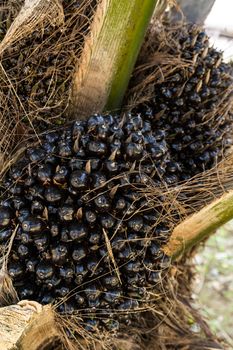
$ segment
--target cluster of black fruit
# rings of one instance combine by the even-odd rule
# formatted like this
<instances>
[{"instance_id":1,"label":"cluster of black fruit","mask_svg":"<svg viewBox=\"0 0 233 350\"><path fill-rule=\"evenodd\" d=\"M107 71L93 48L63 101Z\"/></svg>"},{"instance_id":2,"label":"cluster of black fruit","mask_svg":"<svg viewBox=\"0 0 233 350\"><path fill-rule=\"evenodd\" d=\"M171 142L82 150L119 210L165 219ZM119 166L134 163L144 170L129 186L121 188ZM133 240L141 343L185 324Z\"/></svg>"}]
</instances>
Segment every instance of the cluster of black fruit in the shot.
<instances>
[{"instance_id":1,"label":"cluster of black fruit","mask_svg":"<svg viewBox=\"0 0 233 350\"><path fill-rule=\"evenodd\" d=\"M49 116L54 121L61 122L61 114L64 110L66 106L67 97L70 93L72 77L80 51L84 40L84 34L88 28L91 9L91 3L89 8L85 4L85 0L61 1L64 11L64 25L60 27L53 24L48 24L44 27L40 26L8 48L3 54L1 62L7 75L14 85L15 92L27 112L34 110L40 110L40 121L45 115L47 119L49 109ZM2 90L6 85L7 93L9 89L5 82L4 76L1 83ZM0 9L0 15L7 17L7 10ZM87 13L81 10L82 16L80 14L80 7L87 7ZM10 114L15 113L13 108ZM9 103L9 110L12 108ZM59 119L55 119L58 115ZM2 33L5 34L5 29ZM62 103L63 99L66 102Z\"/></svg>"},{"instance_id":2,"label":"cluster of black fruit","mask_svg":"<svg viewBox=\"0 0 233 350\"><path fill-rule=\"evenodd\" d=\"M182 170L180 180L184 180L188 179L196 174L213 167L222 155L227 146L232 142L229 136L232 131L233 118L231 110L232 102L232 90L233 82L231 65L222 62L222 53L210 46L208 37L201 29L195 26L186 26L173 33L173 40L178 43L178 48L171 45L167 53L183 60L185 64L180 66L167 77L163 83L155 83L154 90L154 96L146 106L139 106L136 111L148 113L148 120L151 121L153 129L163 129L166 134L166 139L170 146L171 159L180 164Z\"/></svg>"},{"instance_id":3,"label":"cluster of black fruit","mask_svg":"<svg viewBox=\"0 0 233 350\"><path fill-rule=\"evenodd\" d=\"M6 176L2 186L2 200L0 208L0 242L3 246L13 234L15 235L8 263L8 272L18 293L20 299L29 299L36 300L44 304L64 299L59 308L60 312L72 313L77 309L84 318L86 326L90 329L104 325L110 329L118 326L118 321L122 319L126 321L130 320L129 311L134 311L148 301L148 291L160 282L160 271L168 265L167 257L162 253L161 246L169 238L169 227L160 220L163 211L162 204L163 198L158 198L158 203L152 205L142 194L151 177L158 181L163 177L173 176L176 166L170 159L163 131L152 132L150 122L144 121L140 115L128 116L122 119L118 117L95 115L84 121L77 121L65 129L46 133L41 139L41 144L27 150L23 158L16 163Z\"/></svg>"}]
</instances>

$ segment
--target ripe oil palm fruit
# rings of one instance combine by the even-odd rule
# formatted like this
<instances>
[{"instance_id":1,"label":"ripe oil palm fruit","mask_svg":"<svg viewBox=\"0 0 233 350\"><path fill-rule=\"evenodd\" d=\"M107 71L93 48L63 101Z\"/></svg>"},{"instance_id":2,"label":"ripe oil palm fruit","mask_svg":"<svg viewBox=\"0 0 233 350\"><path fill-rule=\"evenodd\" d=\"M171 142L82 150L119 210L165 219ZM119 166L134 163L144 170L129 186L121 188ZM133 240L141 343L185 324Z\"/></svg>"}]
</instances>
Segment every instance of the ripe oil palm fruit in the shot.
<instances>
[{"instance_id":1,"label":"ripe oil palm fruit","mask_svg":"<svg viewBox=\"0 0 233 350\"><path fill-rule=\"evenodd\" d=\"M164 130L166 140L168 144L172 160L179 164L181 169L179 180L186 180L199 173L212 168L222 157L227 148L232 144L232 130L233 118L232 114L233 92L232 64L223 62L222 53L211 46L207 34L198 25L185 25L172 32L162 53L183 63L173 67L170 73L166 74L164 81L155 81L151 87L153 91L151 99L147 103L141 104L135 110L147 115L146 120L151 121L153 131Z\"/></svg>"},{"instance_id":2,"label":"ripe oil palm fruit","mask_svg":"<svg viewBox=\"0 0 233 350\"><path fill-rule=\"evenodd\" d=\"M160 277L160 271L169 263L160 248L169 238L169 225L158 222L163 210L162 201L154 208L146 199L142 191L151 177L158 182L175 166L171 161L163 132L152 133L150 122L145 122L140 115L130 115L126 117L93 115L87 121L75 122L65 129L46 133L41 137L41 143L28 149L25 154L8 172L2 185L2 200L0 210L0 243L4 246L13 232L16 232L8 263L8 271L20 299L34 299L44 304L57 301L66 296L67 301L59 307L60 312L71 313L77 311L86 314L87 310L96 318L87 320L88 327L109 325L112 313L119 309L119 318L128 321L128 311L135 310L148 302L148 292L158 284ZM100 312L102 321L97 322Z\"/></svg>"}]
</instances>

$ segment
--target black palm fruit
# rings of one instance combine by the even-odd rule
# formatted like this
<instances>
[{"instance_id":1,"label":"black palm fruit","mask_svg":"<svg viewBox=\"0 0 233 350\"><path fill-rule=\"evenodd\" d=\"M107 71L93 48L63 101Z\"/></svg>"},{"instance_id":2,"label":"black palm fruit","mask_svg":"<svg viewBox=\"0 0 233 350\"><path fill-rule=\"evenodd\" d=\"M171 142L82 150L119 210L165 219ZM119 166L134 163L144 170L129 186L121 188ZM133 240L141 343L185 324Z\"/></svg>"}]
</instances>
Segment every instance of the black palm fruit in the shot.
<instances>
[{"instance_id":1,"label":"black palm fruit","mask_svg":"<svg viewBox=\"0 0 233 350\"><path fill-rule=\"evenodd\" d=\"M233 85L232 66L223 62L222 53L211 46L207 34L200 28L195 25L186 25L171 33L171 42L178 44L164 46L164 54L183 63L178 65L163 79L154 82L153 91L153 96L147 103L141 104L133 110L147 115L145 120L149 120L156 136L163 130L166 135L165 138L168 144L172 162L167 165L167 172L166 183L173 183L179 180L185 180L214 166L224 153L226 149L232 142L232 133L233 117L232 113L233 91ZM151 74L148 70L146 74ZM163 61L160 66L163 67Z\"/></svg>"},{"instance_id":2,"label":"black palm fruit","mask_svg":"<svg viewBox=\"0 0 233 350\"><path fill-rule=\"evenodd\" d=\"M2 200L0 208L0 244L6 244L13 230L17 230L9 260L9 272L19 296L37 300L42 303L54 302L58 299L66 296L66 303L59 308L60 312L72 312L77 309L83 317L88 313L87 328L104 327L114 328L118 323L111 323L111 314L117 309L121 310L120 314L126 313L125 322L130 317L126 310L143 305L147 301L149 289L158 284L158 275L153 276L153 271L158 271L163 257L161 247L169 237L169 226L165 227L163 240L161 240L161 228L156 229L158 213L163 214L161 202L151 208L142 192L137 191L146 188L145 180L151 178L159 182L167 173L167 165L176 174L178 166L172 163L163 131L158 139L153 135L150 122L144 122L140 115L129 115L123 118L118 117L95 115L85 121L75 122L67 128L47 133L41 136L41 144L28 149L21 160L10 169L2 184ZM59 146L52 149L47 144L52 144L62 139L62 147L71 153L61 158ZM8 189L10 183L14 185L15 181L20 184L23 195L13 194ZM102 321L96 321L95 326L89 313L97 315L102 312ZM109 243L118 268L116 272L109 250ZM128 300L133 294L136 304ZM26 282L25 286L18 283L19 279ZM103 128L107 134L103 136Z\"/></svg>"}]
</instances>

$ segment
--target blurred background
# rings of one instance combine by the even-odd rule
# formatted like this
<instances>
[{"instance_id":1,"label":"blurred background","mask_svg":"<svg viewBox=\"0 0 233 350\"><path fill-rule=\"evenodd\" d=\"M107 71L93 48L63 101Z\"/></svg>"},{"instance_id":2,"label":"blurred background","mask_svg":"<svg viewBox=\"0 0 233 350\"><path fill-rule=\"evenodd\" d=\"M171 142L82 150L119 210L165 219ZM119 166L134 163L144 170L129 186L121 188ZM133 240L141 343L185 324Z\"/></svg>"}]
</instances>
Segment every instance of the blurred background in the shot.
<instances>
[{"instance_id":1,"label":"blurred background","mask_svg":"<svg viewBox=\"0 0 233 350\"><path fill-rule=\"evenodd\" d=\"M225 60L229 61L229 60L233 59L233 17L232 19L233 11L233 0L206 0L207 2L209 1L213 2L213 6L204 23L211 38L213 45L224 51L224 56Z\"/></svg>"},{"instance_id":2,"label":"blurred background","mask_svg":"<svg viewBox=\"0 0 233 350\"><path fill-rule=\"evenodd\" d=\"M197 268L198 273L195 285L195 290L202 315L209 320L209 324L212 330L217 336L226 340L233 349L233 253L233 222L229 222L207 241L204 248L200 250L199 254L196 258Z\"/></svg>"}]
</instances>

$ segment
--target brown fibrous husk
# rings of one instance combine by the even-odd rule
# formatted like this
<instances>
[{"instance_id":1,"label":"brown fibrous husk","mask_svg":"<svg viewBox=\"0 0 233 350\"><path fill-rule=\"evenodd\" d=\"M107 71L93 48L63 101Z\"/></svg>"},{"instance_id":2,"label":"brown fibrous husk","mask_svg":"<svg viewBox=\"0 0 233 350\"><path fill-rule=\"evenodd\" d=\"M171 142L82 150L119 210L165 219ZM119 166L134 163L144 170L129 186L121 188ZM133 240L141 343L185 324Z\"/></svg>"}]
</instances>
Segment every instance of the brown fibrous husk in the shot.
<instances>
[{"instance_id":1,"label":"brown fibrous husk","mask_svg":"<svg viewBox=\"0 0 233 350\"><path fill-rule=\"evenodd\" d=\"M1 106L0 113L0 166L4 165L6 161L11 161L21 141L31 135L35 135L40 131L54 124L63 124L68 113L67 109L70 99L73 72L81 55L84 39L88 34L90 26L97 2L92 0L68 1L64 9L60 0L32 0L17 2L8 0L3 8L0 8L0 12L4 20L2 25L6 31L5 35L0 43L0 102ZM22 84L26 87L25 96L22 95ZM80 6L73 7L76 2Z\"/></svg>"}]
</instances>

